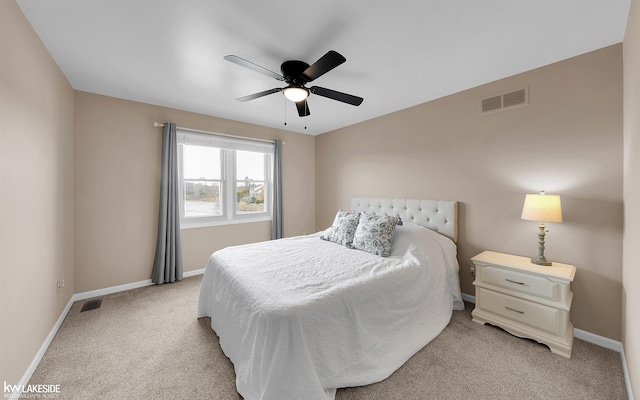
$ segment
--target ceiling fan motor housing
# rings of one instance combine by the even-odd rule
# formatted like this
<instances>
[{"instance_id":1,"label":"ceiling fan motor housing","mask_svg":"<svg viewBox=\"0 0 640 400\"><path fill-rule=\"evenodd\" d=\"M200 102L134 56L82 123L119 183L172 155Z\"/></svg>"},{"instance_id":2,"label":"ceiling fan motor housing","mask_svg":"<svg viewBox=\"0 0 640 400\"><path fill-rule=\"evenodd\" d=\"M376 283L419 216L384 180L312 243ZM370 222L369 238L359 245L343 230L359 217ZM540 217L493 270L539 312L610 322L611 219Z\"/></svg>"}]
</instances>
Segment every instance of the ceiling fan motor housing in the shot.
<instances>
[{"instance_id":1,"label":"ceiling fan motor housing","mask_svg":"<svg viewBox=\"0 0 640 400\"><path fill-rule=\"evenodd\" d=\"M308 81L303 74L306 69L309 68L309 64L305 62L296 60L290 60L282 63L281 67L281 71L284 78L286 82L290 84L294 83L297 84L302 85Z\"/></svg>"}]
</instances>

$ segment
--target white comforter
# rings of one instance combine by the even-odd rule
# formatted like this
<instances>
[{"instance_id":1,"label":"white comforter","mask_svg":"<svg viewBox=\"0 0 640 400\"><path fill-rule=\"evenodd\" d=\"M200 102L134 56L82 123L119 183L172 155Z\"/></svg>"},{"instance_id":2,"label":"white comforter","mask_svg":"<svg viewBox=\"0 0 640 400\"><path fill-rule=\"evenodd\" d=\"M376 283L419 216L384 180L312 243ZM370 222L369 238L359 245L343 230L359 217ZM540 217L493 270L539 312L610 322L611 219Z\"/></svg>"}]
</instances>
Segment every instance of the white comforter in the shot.
<instances>
[{"instance_id":1,"label":"white comforter","mask_svg":"<svg viewBox=\"0 0 640 400\"><path fill-rule=\"evenodd\" d=\"M220 346L235 366L237 391L247 400L334 399L336 388L365 385L385 379L444 329L449 322L453 308L463 308L459 286L455 244L443 236L413 224L396 227L391 257L384 258L319 239L319 234L232 247L218 251L211 256L203 278L198 309L198 317L211 317L211 326L220 338Z\"/></svg>"}]
</instances>

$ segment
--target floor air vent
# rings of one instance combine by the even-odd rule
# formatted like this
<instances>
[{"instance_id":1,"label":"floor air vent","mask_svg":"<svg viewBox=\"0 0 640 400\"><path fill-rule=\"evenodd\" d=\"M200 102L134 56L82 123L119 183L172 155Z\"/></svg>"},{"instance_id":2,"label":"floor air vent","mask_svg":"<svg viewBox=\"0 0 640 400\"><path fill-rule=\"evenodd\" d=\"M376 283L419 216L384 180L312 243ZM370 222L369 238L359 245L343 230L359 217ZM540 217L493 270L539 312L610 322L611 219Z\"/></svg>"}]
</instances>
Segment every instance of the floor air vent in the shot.
<instances>
[{"instance_id":1,"label":"floor air vent","mask_svg":"<svg viewBox=\"0 0 640 400\"><path fill-rule=\"evenodd\" d=\"M92 310L100 308L102 302L102 298L99 299L89 300L84 303L80 312L83 312Z\"/></svg>"},{"instance_id":2,"label":"floor air vent","mask_svg":"<svg viewBox=\"0 0 640 400\"><path fill-rule=\"evenodd\" d=\"M527 105L528 103L528 87L520 89L497 95L492 96L481 99L480 104L480 113L483 114L497 111L518 106Z\"/></svg>"}]
</instances>

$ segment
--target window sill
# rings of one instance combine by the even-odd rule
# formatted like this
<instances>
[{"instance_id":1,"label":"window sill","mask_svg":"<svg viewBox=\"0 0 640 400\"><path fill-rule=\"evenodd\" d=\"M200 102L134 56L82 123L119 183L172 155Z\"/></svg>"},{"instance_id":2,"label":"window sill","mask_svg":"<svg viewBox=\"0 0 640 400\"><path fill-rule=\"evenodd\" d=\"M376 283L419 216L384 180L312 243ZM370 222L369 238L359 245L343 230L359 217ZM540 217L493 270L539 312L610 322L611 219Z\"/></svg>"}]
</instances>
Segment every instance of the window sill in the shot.
<instances>
[{"instance_id":1,"label":"window sill","mask_svg":"<svg viewBox=\"0 0 640 400\"><path fill-rule=\"evenodd\" d=\"M240 218L232 220L206 221L205 222L201 221L181 221L180 229L188 229L209 227L250 223L272 221L272 216L262 216L264 217L246 218Z\"/></svg>"}]
</instances>

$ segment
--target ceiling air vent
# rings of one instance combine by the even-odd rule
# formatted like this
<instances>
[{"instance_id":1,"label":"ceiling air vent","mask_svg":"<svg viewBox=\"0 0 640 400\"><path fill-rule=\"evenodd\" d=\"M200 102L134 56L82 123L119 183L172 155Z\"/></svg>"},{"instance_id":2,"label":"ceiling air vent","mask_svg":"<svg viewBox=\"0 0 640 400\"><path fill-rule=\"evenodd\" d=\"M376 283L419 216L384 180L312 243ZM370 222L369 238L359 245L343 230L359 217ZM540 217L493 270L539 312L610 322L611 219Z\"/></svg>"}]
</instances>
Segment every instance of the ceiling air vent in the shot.
<instances>
[{"instance_id":1,"label":"ceiling air vent","mask_svg":"<svg viewBox=\"0 0 640 400\"><path fill-rule=\"evenodd\" d=\"M501 94L481 99L480 104L480 113L482 114L528 104L528 87Z\"/></svg>"}]
</instances>

